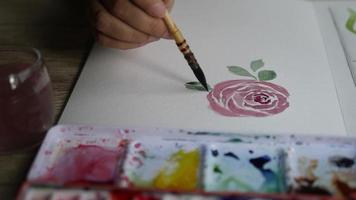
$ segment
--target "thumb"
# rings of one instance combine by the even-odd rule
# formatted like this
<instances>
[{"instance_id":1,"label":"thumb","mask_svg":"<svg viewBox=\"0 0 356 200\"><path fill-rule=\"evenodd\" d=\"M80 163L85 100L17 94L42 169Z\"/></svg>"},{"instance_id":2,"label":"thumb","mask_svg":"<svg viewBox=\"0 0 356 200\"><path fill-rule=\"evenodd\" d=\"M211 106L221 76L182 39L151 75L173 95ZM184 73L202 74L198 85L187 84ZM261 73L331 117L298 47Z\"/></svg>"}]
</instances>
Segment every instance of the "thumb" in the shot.
<instances>
[{"instance_id":1,"label":"thumb","mask_svg":"<svg viewBox=\"0 0 356 200\"><path fill-rule=\"evenodd\" d=\"M140 8L145 12L153 17L162 18L164 17L167 10L165 3L161 0L132 0L133 3Z\"/></svg>"}]
</instances>

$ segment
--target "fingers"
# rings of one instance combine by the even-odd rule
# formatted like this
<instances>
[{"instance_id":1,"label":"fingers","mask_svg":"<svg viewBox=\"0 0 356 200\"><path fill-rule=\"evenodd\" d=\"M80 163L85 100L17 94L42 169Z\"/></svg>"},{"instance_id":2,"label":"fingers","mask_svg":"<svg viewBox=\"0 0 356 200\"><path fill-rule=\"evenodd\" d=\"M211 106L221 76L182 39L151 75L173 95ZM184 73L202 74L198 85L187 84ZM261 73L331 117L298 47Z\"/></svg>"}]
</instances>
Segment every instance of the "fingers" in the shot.
<instances>
[{"instance_id":1,"label":"fingers","mask_svg":"<svg viewBox=\"0 0 356 200\"><path fill-rule=\"evenodd\" d=\"M100 32L97 32L96 37L97 42L101 45L107 47L112 48L116 48L124 50L137 48L143 46L148 43L132 43L120 41L112 38Z\"/></svg>"},{"instance_id":2,"label":"fingers","mask_svg":"<svg viewBox=\"0 0 356 200\"><path fill-rule=\"evenodd\" d=\"M162 19L155 17L153 17L145 12L145 11L138 7L129 0L117 0L114 6L111 7L111 13L116 17L122 21L136 30L156 38L166 37L170 36L169 35L168 31ZM163 5L162 12L164 13L166 12L166 8L164 3L160 0L155 0L159 2ZM150 1L146 0L144 1Z\"/></svg>"},{"instance_id":3,"label":"fingers","mask_svg":"<svg viewBox=\"0 0 356 200\"><path fill-rule=\"evenodd\" d=\"M163 1L165 4L168 10L171 11L172 7L173 9L174 4L174 0L163 0Z\"/></svg>"},{"instance_id":4,"label":"fingers","mask_svg":"<svg viewBox=\"0 0 356 200\"><path fill-rule=\"evenodd\" d=\"M95 29L98 42L103 45L114 48L129 49L139 47L163 37L171 40L171 38L165 25L162 19L166 12L171 9L174 3L174 0L91 0L92 14Z\"/></svg>"},{"instance_id":5,"label":"fingers","mask_svg":"<svg viewBox=\"0 0 356 200\"><path fill-rule=\"evenodd\" d=\"M151 16L158 18L163 18L167 9L165 3L161 0L132 0L133 3L144 11Z\"/></svg>"},{"instance_id":6,"label":"fingers","mask_svg":"<svg viewBox=\"0 0 356 200\"><path fill-rule=\"evenodd\" d=\"M120 20L120 19L116 18L106 11L106 9L96 0L92 0L93 5L93 9L95 20L95 29L103 33L104 33L114 39L116 39L124 42L135 43L142 43L147 42L153 38L149 35L144 33L137 30Z\"/></svg>"}]
</instances>

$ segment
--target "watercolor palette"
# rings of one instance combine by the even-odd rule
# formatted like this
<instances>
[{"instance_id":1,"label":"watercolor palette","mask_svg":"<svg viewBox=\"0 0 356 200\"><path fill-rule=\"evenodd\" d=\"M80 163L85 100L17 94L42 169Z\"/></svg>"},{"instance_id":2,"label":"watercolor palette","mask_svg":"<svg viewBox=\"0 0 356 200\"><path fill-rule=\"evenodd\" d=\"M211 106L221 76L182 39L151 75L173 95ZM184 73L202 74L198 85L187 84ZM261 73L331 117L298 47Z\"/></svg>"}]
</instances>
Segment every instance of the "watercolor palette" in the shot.
<instances>
[{"instance_id":1,"label":"watercolor palette","mask_svg":"<svg viewBox=\"0 0 356 200\"><path fill-rule=\"evenodd\" d=\"M194 190L198 189L200 164L201 162L201 151L200 146L194 143L184 142L185 143L177 142L156 143L155 141L135 141L130 145L125 164L124 165L121 180L119 185L123 187L138 187L145 188L168 189L173 189Z\"/></svg>"},{"instance_id":2,"label":"watercolor palette","mask_svg":"<svg viewBox=\"0 0 356 200\"><path fill-rule=\"evenodd\" d=\"M35 160L28 176L27 182L31 185L36 184L66 188L75 185L84 185L88 188L100 186L102 188L110 187L120 190L142 190L166 192L173 191L192 195L203 194L219 195L226 194L239 194L270 195L271 199L288 199L308 195L314 198L319 197L346 197L356 193L356 138L347 137L343 138L292 135L288 136L264 135L251 135L158 128L113 128L89 126L61 125L55 127L50 130ZM39 195L48 190L40 187ZM70 189L68 196L72 194ZM87 195L95 195L95 192Z\"/></svg>"},{"instance_id":3,"label":"watercolor palette","mask_svg":"<svg viewBox=\"0 0 356 200\"><path fill-rule=\"evenodd\" d=\"M304 192L326 194L336 194L345 191L351 190L351 188L356 188L356 157L355 146L354 144L344 145L336 145L338 144L331 145L319 144L315 145L310 144L305 146L299 146L288 150L288 165L289 175L288 180L290 188L293 192ZM305 147L309 146L309 148Z\"/></svg>"},{"instance_id":4,"label":"watercolor palette","mask_svg":"<svg viewBox=\"0 0 356 200\"><path fill-rule=\"evenodd\" d=\"M341 200L341 198L333 197L313 197L305 195L291 196L293 195L285 196L277 196L262 194L255 194L239 193L229 194L197 193L170 192L164 191L134 190L128 190L110 187L102 188L91 188L86 185L82 186L54 187L35 185L25 185L22 189L18 199L31 200L103 200L306 200L310 199L315 200Z\"/></svg>"},{"instance_id":5,"label":"watercolor palette","mask_svg":"<svg viewBox=\"0 0 356 200\"><path fill-rule=\"evenodd\" d=\"M261 146L257 149L255 145L251 144L212 144L207 147L204 185L204 189L208 191L230 191L253 192L274 193L285 192L285 185L283 175L284 170L283 165L283 152L280 150L266 146L266 147Z\"/></svg>"}]
</instances>

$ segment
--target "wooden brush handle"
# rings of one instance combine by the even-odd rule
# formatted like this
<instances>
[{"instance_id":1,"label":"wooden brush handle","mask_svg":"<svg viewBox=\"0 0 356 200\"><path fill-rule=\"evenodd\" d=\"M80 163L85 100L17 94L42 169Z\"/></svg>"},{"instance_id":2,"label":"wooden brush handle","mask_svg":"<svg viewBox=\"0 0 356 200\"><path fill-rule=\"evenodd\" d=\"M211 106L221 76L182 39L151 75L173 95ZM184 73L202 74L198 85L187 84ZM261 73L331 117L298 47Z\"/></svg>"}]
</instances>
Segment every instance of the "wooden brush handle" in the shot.
<instances>
[{"instance_id":1,"label":"wooden brush handle","mask_svg":"<svg viewBox=\"0 0 356 200\"><path fill-rule=\"evenodd\" d=\"M174 39L179 49L188 63L191 69L193 70L194 74L199 81L204 87L207 91L209 91L205 76L196 59L180 30L178 28L169 14L167 10L163 19L168 29L168 30Z\"/></svg>"},{"instance_id":2,"label":"wooden brush handle","mask_svg":"<svg viewBox=\"0 0 356 200\"><path fill-rule=\"evenodd\" d=\"M167 11L165 14L165 16L163 19L168 29L168 30L174 39L177 45L180 50L185 56L194 57L192 54L192 53L189 46L186 41L183 35L176 25L175 23ZM195 61L195 58L194 59Z\"/></svg>"},{"instance_id":3,"label":"wooden brush handle","mask_svg":"<svg viewBox=\"0 0 356 200\"><path fill-rule=\"evenodd\" d=\"M163 19L168 29L168 30L174 39L175 39L176 43L181 43L185 40L181 32L178 28L173 20L167 11L165 14L165 17Z\"/></svg>"}]
</instances>

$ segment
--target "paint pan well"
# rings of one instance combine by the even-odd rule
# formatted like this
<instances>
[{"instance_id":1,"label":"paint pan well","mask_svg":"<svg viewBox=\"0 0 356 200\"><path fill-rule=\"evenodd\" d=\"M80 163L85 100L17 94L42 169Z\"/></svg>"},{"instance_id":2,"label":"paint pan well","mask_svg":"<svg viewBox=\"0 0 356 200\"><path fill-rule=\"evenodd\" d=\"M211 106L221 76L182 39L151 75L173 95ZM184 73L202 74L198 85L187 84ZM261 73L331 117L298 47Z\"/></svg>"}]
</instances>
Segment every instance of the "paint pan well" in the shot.
<instances>
[{"instance_id":1,"label":"paint pan well","mask_svg":"<svg viewBox=\"0 0 356 200\"><path fill-rule=\"evenodd\" d=\"M273 193L277 193L284 192L284 179L283 154L282 150L276 149L269 146L246 144L221 144L212 144L207 146L205 158L204 181L204 188L208 191L229 191L250 192Z\"/></svg>"},{"instance_id":2,"label":"paint pan well","mask_svg":"<svg viewBox=\"0 0 356 200\"><path fill-rule=\"evenodd\" d=\"M80 146L69 148L63 149L58 156L51 166L48 167L46 172L35 181L46 182L63 184L67 183L88 182L105 183L109 183L114 181L115 174L120 161L123 157L123 150L120 148L111 148L99 146L89 145L78 145Z\"/></svg>"},{"instance_id":3,"label":"paint pan well","mask_svg":"<svg viewBox=\"0 0 356 200\"><path fill-rule=\"evenodd\" d=\"M123 173L121 176L121 180L119 184L124 187L133 187L159 189L181 190L190 191L198 189L199 185L201 160L201 147L197 144L186 142L184 143L159 140L153 141L137 141L130 144L128 154L123 167Z\"/></svg>"},{"instance_id":4,"label":"paint pan well","mask_svg":"<svg viewBox=\"0 0 356 200\"><path fill-rule=\"evenodd\" d=\"M303 144L301 145L297 145L288 149L287 159L288 167L288 172L287 179L290 192L295 193L322 194L332 195L330 194L344 195L351 192L352 188L356 188L356 151L355 146L344 144L336 145L338 144Z\"/></svg>"}]
</instances>

